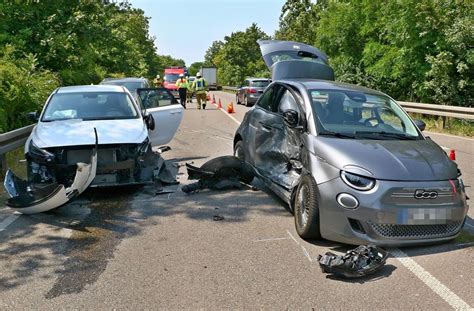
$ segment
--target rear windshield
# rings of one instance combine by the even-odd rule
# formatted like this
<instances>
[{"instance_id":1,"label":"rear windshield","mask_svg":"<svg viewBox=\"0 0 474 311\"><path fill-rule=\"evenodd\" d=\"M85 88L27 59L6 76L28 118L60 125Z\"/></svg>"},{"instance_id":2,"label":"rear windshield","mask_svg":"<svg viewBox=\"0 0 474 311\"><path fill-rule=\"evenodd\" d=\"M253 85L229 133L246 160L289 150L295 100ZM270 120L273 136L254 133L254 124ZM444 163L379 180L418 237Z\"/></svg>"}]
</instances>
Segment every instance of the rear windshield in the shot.
<instances>
[{"instance_id":1,"label":"rear windshield","mask_svg":"<svg viewBox=\"0 0 474 311\"><path fill-rule=\"evenodd\" d=\"M264 87L268 86L271 82L270 80L256 80L252 81L250 85L254 87Z\"/></svg>"},{"instance_id":2,"label":"rear windshield","mask_svg":"<svg viewBox=\"0 0 474 311\"><path fill-rule=\"evenodd\" d=\"M55 94L48 103L41 121L47 122L70 119L96 120L131 119L138 118L139 114L135 106L130 98L126 93L108 92L88 92L86 93L77 93Z\"/></svg>"}]
</instances>

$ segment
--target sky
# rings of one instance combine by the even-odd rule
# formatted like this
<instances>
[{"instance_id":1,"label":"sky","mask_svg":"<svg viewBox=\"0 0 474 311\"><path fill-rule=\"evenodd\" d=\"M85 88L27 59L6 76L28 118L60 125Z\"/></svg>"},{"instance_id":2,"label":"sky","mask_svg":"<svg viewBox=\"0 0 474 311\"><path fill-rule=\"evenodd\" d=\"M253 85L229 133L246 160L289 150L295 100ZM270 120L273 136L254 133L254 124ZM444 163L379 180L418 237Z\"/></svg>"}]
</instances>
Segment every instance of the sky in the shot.
<instances>
[{"instance_id":1,"label":"sky","mask_svg":"<svg viewBox=\"0 0 474 311\"><path fill-rule=\"evenodd\" d=\"M268 35L273 35L278 26L280 13L285 0L151 0L128 0L133 7L142 9L147 17L150 17L150 34L156 37L155 43L159 54L170 55L175 58L183 59L188 66L197 61L203 61L205 52L215 40L223 40L225 36L237 31L243 31L254 22Z\"/></svg>"}]
</instances>

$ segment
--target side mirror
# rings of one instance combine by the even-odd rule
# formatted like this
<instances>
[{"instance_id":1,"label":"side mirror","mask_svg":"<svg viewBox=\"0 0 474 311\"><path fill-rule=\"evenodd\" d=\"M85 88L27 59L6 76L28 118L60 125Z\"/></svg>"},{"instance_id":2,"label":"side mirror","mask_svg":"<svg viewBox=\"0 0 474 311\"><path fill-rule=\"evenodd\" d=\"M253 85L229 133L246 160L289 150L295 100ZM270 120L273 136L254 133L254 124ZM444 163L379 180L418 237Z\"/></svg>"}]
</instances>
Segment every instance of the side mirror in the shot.
<instances>
[{"instance_id":1,"label":"side mirror","mask_svg":"<svg viewBox=\"0 0 474 311\"><path fill-rule=\"evenodd\" d=\"M28 112L27 115L28 120L36 122L39 120L39 113L36 111L32 112Z\"/></svg>"},{"instance_id":2,"label":"side mirror","mask_svg":"<svg viewBox=\"0 0 474 311\"><path fill-rule=\"evenodd\" d=\"M148 114L144 116L144 120L146 125L149 130L153 131L155 128L155 122L152 114Z\"/></svg>"},{"instance_id":3,"label":"side mirror","mask_svg":"<svg viewBox=\"0 0 474 311\"><path fill-rule=\"evenodd\" d=\"M299 115L297 111L289 109L282 113L283 117L283 118L286 124L291 128L295 128L298 126L299 122Z\"/></svg>"},{"instance_id":4,"label":"side mirror","mask_svg":"<svg viewBox=\"0 0 474 311\"><path fill-rule=\"evenodd\" d=\"M415 125L419 128L420 131L424 131L426 127L426 125L423 121L419 120L414 120Z\"/></svg>"}]
</instances>

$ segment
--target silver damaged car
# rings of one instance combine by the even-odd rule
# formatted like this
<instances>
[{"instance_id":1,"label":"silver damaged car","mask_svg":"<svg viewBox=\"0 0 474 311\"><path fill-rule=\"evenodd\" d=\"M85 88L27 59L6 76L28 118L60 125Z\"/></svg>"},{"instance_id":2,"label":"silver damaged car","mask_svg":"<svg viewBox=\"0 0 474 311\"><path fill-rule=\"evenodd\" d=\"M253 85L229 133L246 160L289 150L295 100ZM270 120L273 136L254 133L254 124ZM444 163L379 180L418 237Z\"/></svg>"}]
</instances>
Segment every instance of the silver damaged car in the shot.
<instances>
[{"instance_id":1,"label":"silver damaged car","mask_svg":"<svg viewBox=\"0 0 474 311\"><path fill-rule=\"evenodd\" d=\"M358 86L334 82L334 74L324 54L315 48L301 43L269 40L259 42L265 62L272 71L274 82L269 86L253 108L248 111L234 137L234 154L252 165L258 175L271 190L288 203L294 214L296 230L301 237L307 239L325 239L352 244L370 243L387 246L420 244L446 241L457 237L464 223L468 209L464 186L457 166L436 143L422 134L425 125L420 121L413 121L395 101L384 93Z\"/></svg>"}]
</instances>

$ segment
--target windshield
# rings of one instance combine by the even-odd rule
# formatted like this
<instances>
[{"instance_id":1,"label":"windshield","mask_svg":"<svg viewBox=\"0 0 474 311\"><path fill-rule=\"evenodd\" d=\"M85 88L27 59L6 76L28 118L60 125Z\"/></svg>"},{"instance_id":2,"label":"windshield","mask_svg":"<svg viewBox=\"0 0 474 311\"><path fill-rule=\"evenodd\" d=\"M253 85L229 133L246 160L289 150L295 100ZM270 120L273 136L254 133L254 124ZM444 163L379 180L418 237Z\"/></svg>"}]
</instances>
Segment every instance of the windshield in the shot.
<instances>
[{"instance_id":1,"label":"windshield","mask_svg":"<svg viewBox=\"0 0 474 311\"><path fill-rule=\"evenodd\" d=\"M138 88L142 88L144 87L142 83L140 82L130 82L112 81L107 81L100 84L111 85L113 85L122 86L126 88L132 93L136 93L136 91Z\"/></svg>"},{"instance_id":2,"label":"windshield","mask_svg":"<svg viewBox=\"0 0 474 311\"><path fill-rule=\"evenodd\" d=\"M376 95L357 91L333 90L309 90L309 95L312 100L312 108L315 121L318 124L320 135L332 135L344 138L387 139L422 139L415 126L404 111L392 100L385 96Z\"/></svg>"},{"instance_id":3,"label":"windshield","mask_svg":"<svg viewBox=\"0 0 474 311\"><path fill-rule=\"evenodd\" d=\"M272 81L266 80L255 80L251 82L251 86L256 87L264 87L268 86L271 82Z\"/></svg>"},{"instance_id":4,"label":"windshield","mask_svg":"<svg viewBox=\"0 0 474 311\"><path fill-rule=\"evenodd\" d=\"M164 79L164 81L173 83L177 81L179 77L179 74L165 74Z\"/></svg>"},{"instance_id":5,"label":"windshield","mask_svg":"<svg viewBox=\"0 0 474 311\"><path fill-rule=\"evenodd\" d=\"M89 92L85 93L72 93L54 94L47 106L41 121L46 122L70 119L95 120L129 119L138 118L139 115L129 96L125 93L109 92Z\"/></svg>"}]
</instances>

